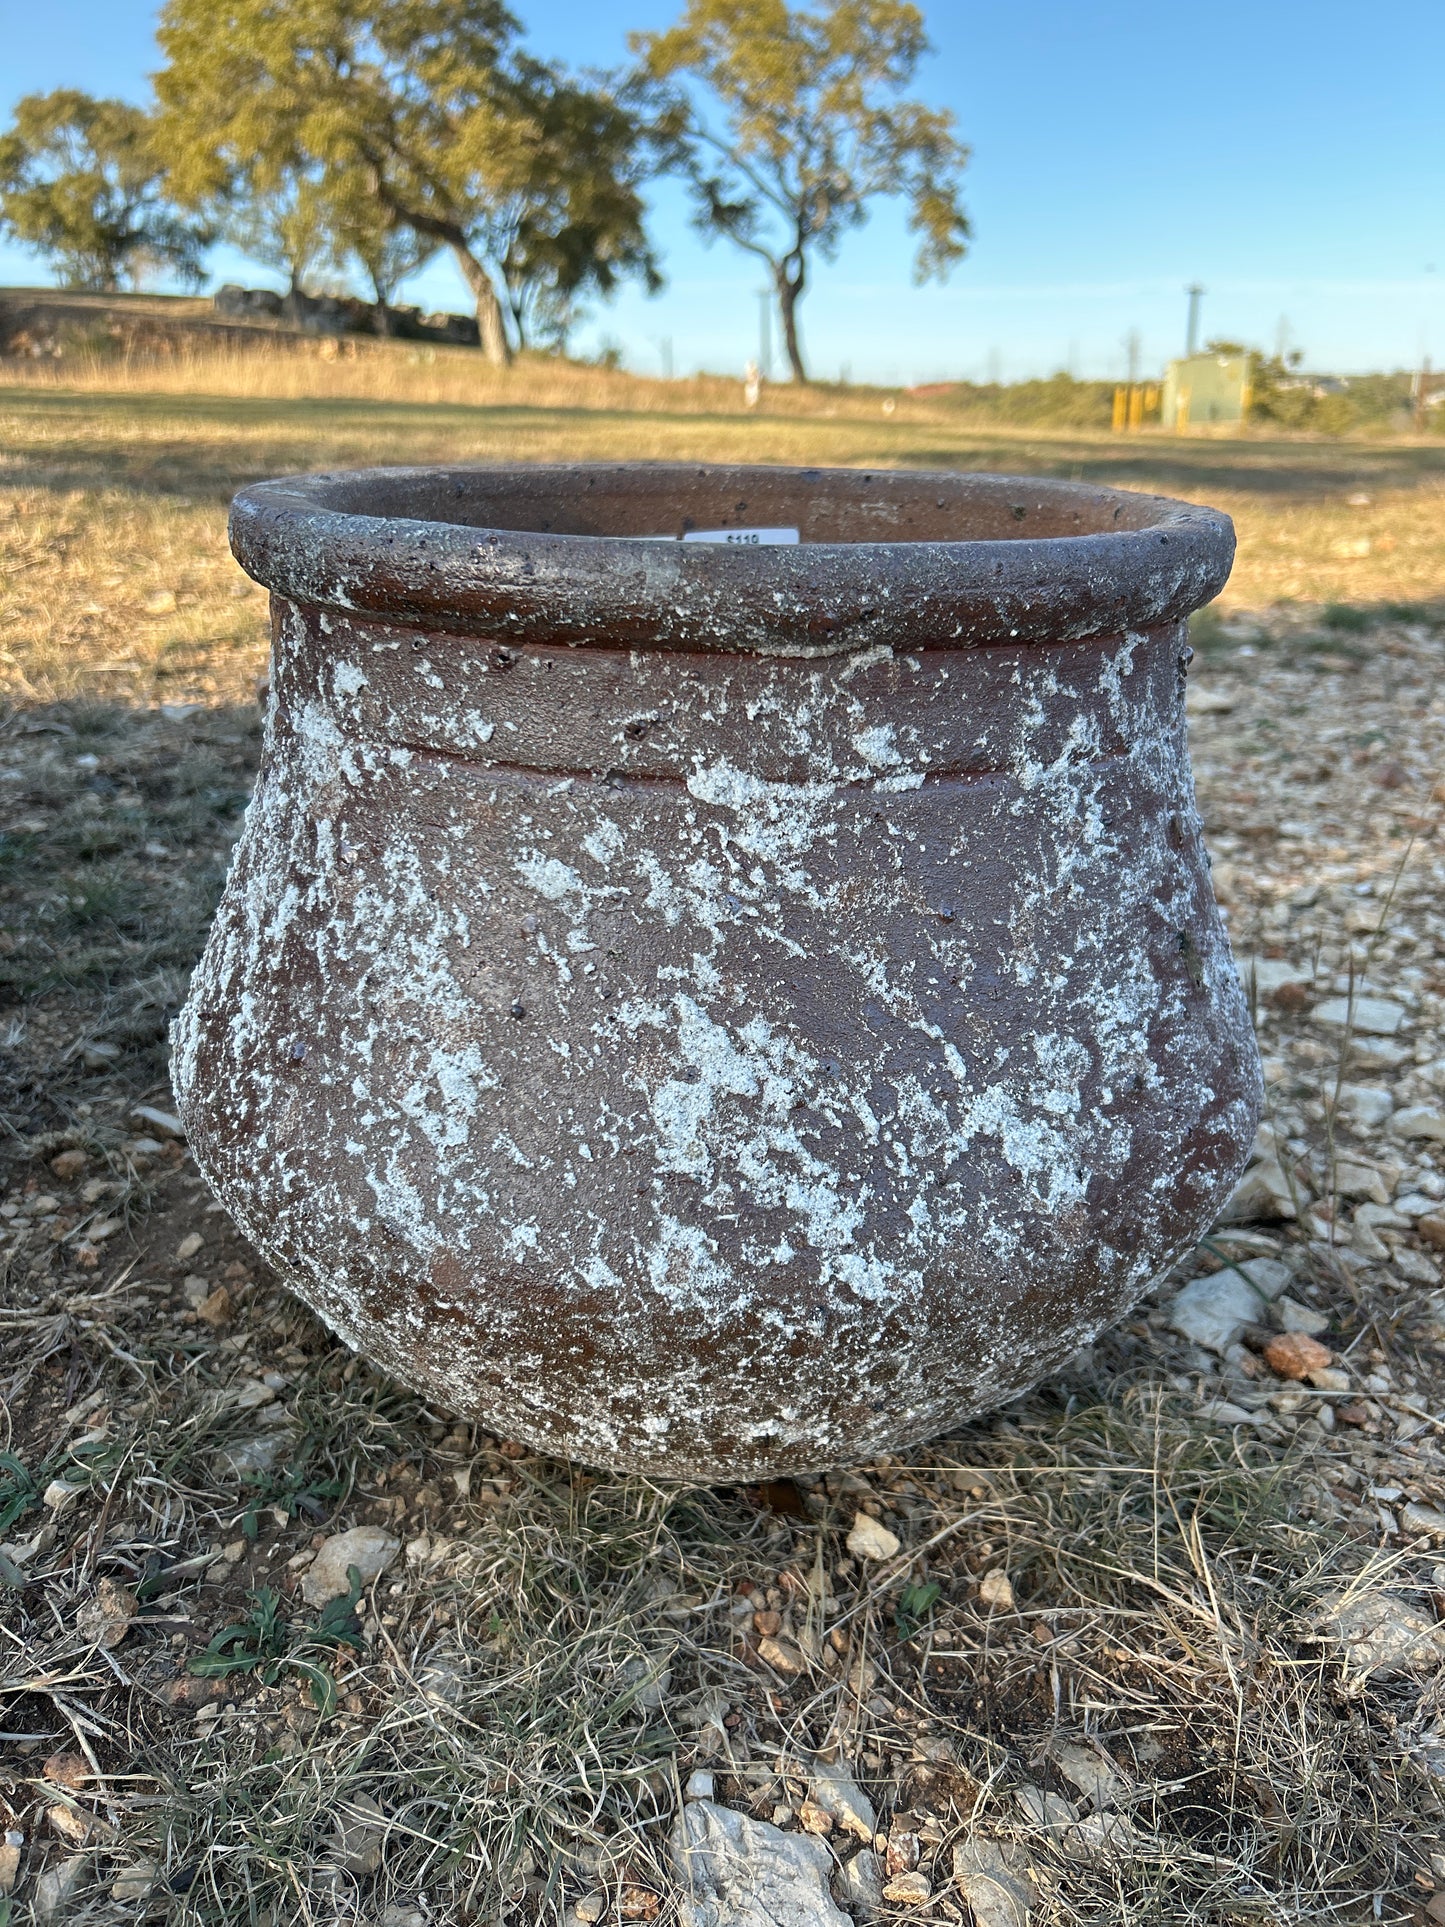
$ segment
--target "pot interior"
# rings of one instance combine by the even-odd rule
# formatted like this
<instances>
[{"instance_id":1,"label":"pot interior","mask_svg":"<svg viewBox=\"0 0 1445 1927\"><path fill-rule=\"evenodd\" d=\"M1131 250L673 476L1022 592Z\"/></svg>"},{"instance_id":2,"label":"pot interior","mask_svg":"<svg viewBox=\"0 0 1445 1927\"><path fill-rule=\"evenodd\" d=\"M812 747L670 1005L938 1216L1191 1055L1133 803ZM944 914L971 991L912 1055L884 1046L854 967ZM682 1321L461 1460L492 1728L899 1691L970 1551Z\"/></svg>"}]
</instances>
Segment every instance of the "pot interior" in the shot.
<instances>
[{"instance_id":1,"label":"pot interior","mask_svg":"<svg viewBox=\"0 0 1445 1927\"><path fill-rule=\"evenodd\" d=\"M1178 506L1147 495L1038 478L966 474L663 466L580 465L573 467L378 471L324 478L325 507L333 512L556 536L677 539L692 531L762 528L795 529L802 543L835 544L999 541L1084 536L1164 526Z\"/></svg>"}]
</instances>

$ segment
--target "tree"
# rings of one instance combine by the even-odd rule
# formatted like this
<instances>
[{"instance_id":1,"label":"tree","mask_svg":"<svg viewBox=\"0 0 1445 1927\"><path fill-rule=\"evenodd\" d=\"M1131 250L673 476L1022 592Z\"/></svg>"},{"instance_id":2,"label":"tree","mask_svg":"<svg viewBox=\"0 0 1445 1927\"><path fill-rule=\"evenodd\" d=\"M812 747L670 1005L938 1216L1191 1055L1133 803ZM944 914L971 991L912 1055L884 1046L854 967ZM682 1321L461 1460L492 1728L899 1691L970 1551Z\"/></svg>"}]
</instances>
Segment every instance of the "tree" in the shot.
<instances>
[{"instance_id":1,"label":"tree","mask_svg":"<svg viewBox=\"0 0 1445 1927\"><path fill-rule=\"evenodd\" d=\"M286 170L265 182L242 176L233 183L231 192L222 197L216 209L219 230L249 258L286 274L290 296L303 292L309 276L337 255L336 239L321 182L313 175Z\"/></svg>"},{"instance_id":2,"label":"tree","mask_svg":"<svg viewBox=\"0 0 1445 1927\"><path fill-rule=\"evenodd\" d=\"M425 240L381 214L372 206L364 204L356 216L342 222L339 237L345 249L363 267L374 292L377 331L387 336L393 332L392 310L399 285L423 267L436 251L435 244Z\"/></svg>"},{"instance_id":3,"label":"tree","mask_svg":"<svg viewBox=\"0 0 1445 1927\"><path fill-rule=\"evenodd\" d=\"M586 294L610 296L625 277L636 277L653 293L661 286L661 277L645 231L641 187L648 168L636 118L615 99L535 66L528 77L526 111L515 116L490 157L491 207L479 225L489 257L496 262L518 346L563 346Z\"/></svg>"},{"instance_id":4,"label":"tree","mask_svg":"<svg viewBox=\"0 0 1445 1927\"><path fill-rule=\"evenodd\" d=\"M177 193L201 205L241 179L266 192L287 172L317 172L342 228L381 236L401 228L432 248L449 248L473 294L483 348L495 363L512 354L501 295L504 272L496 251L498 222L529 172L518 157L531 152L533 168L570 184L553 209L557 260L589 257L578 285L637 270L645 250L640 199L620 175L604 222L588 227L601 202L588 176L615 166L617 155L545 149L559 129L551 98L565 84L518 49L518 23L499 0L314 0L282 6L272 0L166 0L158 36L168 63L156 79L161 132Z\"/></svg>"},{"instance_id":5,"label":"tree","mask_svg":"<svg viewBox=\"0 0 1445 1927\"><path fill-rule=\"evenodd\" d=\"M165 199L163 167L153 149L151 121L143 110L121 100L96 99L75 89L25 96L16 107L13 125L0 139L0 228L25 246L50 257L67 285L108 292L138 282L148 270L167 269L187 285L198 285L204 277L202 256L212 237L203 224L185 218Z\"/></svg>"},{"instance_id":6,"label":"tree","mask_svg":"<svg viewBox=\"0 0 1445 1927\"><path fill-rule=\"evenodd\" d=\"M697 224L706 235L726 237L765 263L774 289L793 378L807 380L798 338L797 305L806 288L811 255L833 259L845 233L865 222L870 199L900 195L908 204L910 230L920 236L914 279L941 278L964 254L971 229L959 201L960 176L969 152L955 137L953 115L899 97L928 48L920 10L904 0L833 0L815 12L791 8L785 0L689 0L682 19L667 32L635 34L630 40L651 96L681 127L672 150L695 195ZM697 97L712 95L713 117Z\"/></svg>"}]
</instances>

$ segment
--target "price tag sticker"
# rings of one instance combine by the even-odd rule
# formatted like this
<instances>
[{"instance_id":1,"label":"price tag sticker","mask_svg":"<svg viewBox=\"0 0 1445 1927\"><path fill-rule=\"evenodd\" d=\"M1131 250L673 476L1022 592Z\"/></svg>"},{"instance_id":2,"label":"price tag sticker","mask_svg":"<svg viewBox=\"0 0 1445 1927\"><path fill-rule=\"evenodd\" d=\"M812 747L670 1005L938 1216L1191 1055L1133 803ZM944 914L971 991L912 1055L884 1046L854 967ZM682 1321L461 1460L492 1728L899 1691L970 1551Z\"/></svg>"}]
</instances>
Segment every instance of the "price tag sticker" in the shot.
<instances>
[{"instance_id":1,"label":"price tag sticker","mask_svg":"<svg viewBox=\"0 0 1445 1927\"><path fill-rule=\"evenodd\" d=\"M798 528L780 527L755 527L709 530L693 530L685 532L681 539L688 543L705 543L744 546L773 546L796 545L800 542Z\"/></svg>"}]
</instances>

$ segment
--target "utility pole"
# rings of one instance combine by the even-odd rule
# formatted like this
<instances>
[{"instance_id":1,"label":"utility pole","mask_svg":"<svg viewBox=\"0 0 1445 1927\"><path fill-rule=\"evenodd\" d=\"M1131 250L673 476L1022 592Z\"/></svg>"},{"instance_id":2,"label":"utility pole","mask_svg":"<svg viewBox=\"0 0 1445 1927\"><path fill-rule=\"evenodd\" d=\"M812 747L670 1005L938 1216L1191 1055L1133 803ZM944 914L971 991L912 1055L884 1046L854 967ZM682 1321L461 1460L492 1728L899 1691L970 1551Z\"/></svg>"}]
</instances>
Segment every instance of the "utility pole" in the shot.
<instances>
[{"instance_id":1,"label":"utility pole","mask_svg":"<svg viewBox=\"0 0 1445 1927\"><path fill-rule=\"evenodd\" d=\"M1127 380L1131 388L1137 384L1141 349L1141 341L1138 329L1131 329L1125 339L1125 345L1127 360Z\"/></svg>"},{"instance_id":2,"label":"utility pole","mask_svg":"<svg viewBox=\"0 0 1445 1927\"><path fill-rule=\"evenodd\" d=\"M759 344L758 367L763 381L772 380L771 320L772 292L765 288L759 292Z\"/></svg>"},{"instance_id":3,"label":"utility pole","mask_svg":"<svg viewBox=\"0 0 1445 1927\"><path fill-rule=\"evenodd\" d=\"M1206 290L1197 283L1189 286L1185 291L1189 300L1185 350L1186 358L1195 356L1198 348L1200 301Z\"/></svg>"}]
</instances>

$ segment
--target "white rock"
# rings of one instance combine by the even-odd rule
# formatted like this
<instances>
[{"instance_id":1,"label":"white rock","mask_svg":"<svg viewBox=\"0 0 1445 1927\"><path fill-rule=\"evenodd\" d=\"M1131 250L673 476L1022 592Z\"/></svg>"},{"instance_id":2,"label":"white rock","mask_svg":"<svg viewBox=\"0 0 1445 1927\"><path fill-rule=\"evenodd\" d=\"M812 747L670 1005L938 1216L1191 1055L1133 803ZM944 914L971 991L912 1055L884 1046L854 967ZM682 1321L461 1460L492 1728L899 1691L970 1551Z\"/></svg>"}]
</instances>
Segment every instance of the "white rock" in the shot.
<instances>
[{"instance_id":1,"label":"white rock","mask_svg":"<svg viewBox=\"0 0 1445 1927\"><path fill-rule=\"evenodd\" d=\"M979 1596L982 1603L993 1610L1011 1611L1015 1604L1015 1598L1009 1575L1004 1567L996 1567L984 1574L979 1586Z\"/></svg>"},{"instance_id":2,"label":"white rock","mask_svg":"<svg viewBox=\"0 0 1445 1927\"><path fill-rule=\"evenodd\" d=\"M176 1115L163 1109L147 1105L139 1105L132 1108L130 1115L131 1120L145 1125L175 1139L184 1139L185 1134L184 1127Z\"/></svg>"},{"instance_id":3,"label":"white rock","mask_svg":"<svg viewBox=\"0 0 1445 1927\"><path fill-rule=\"evenodd\" d=\"M683 1805L673 1840L673 1858L682 1894L678 1910L682 1927L852 1927L851 1919L834 1904L828 1888L834 1864L827 1846L807 1833L786 1834L773 1826L705 1799Z\"/></svg>"},{"instance_id":4,"label":"white rock","mask_svg":"<svg viewBox=\"0 0 1445 1927\"><path fill-rule=\"evenodd\" d=\"M1192 1342L1222 1355L1243 1325L1259 1323L1264 1315L1265 1298L1237 1269L1227 1267L1208 1276L1191 1281L1177 1295L1170 1310L1169 1325Z\"/></svg>"},{"instance_id":5,"label":"white rock","mask_svg":"<svg viewBox=\"0 0 1445 1927\"><path fill-rule=\"evenodd\" d=\"M1415 1283L1427 1286L1438 1285L1440 1277L1439 1268L1435 1261L1423 1254L1402 1245L1394 1251L1391 1261L1393 1268L1402 1276Z\"/></svg>"},{"instance_id":6,"label":"white rock","mask_svg":"<svg viewBox=\"0 0 1445 1927\"><path fill-rule=\"evenodd\" d=\"M882 1561L894 1557L901 1550L901 1543L897 1536L868 1514L860 1512L856 1515L854 1524L847 1537L846 1543L848 1551L856 1557L869 1561Z\"/></svg>"},{"instance_id":7,"label":"white rock","mask_svg":"<svg viewBox=\"0 0 1445 1927\"><path fill-rule=\"evenodd\" d=\"M83 1854L69 1857L42 1874L36 1883L31 1903L32 1915L37 1927L60 1927L71 1918L77 1902L91 1881L93 1869L91 1858Z\"/></svg>"},{"instance_id":8,"label":"white rock","mask_svg":"<svg viewBox=\"0 0 1445 1927\"><path fill-rule=\"evenodd\" d=\"M1117 1855L1128 1855L1139 1851L1140 1837L1128 1815L1110 1811L1086 1815L1066 1836L1064 1844L1088 1854L1110 1853Z\"/></svg>"},{"instance_id":9,"label":"white rock","mask_svg":"<svg viewBox=\"0 0 1445 1927\"><path fill-rule=\"evenodd\" d=\"M1249 1223L1297 1217L1296 1193L1278 1160L1266 1158L1247 1170L1226 1204L1218 1222L1223 1225Z\"/></svg>"},{"instance_id":10,"label":"white rock","mask_svg":"<svg viewBox=\"0 0 1445 1927\"><path fill-rule=\"evenodd\" d=\"M1264 1415L1250 1411L1227 1400L1213 1399L1202 1402L1198 1409L1201 1417L1215 1423L1231 1426L1244 1424L1256 1425L1264 1422Z\"/></svg>"},{"instance_id":11,"label":"white rock","mask_svg":"<svg viewBox=\"0 0 1445 1927\"><path fill-rule=\"evenodd\" d=\"M878 1829L874 1805L858 1786L846 1768L840 1764L818 1760L810 1767L810 1791L814 1802L830 1816L836 1825L854 1834L866 1843L870 1842Z\"/></svg>"},{"instance_id":12,"label":"white rock","mask_svg":"<svg viewBox=\"0 0 1445 1927\"><path fill-rule=\"evenodd\" d=\"M307 1602L318 1607L349 1591L348 1567L357 1567L364 1586L385 1571L401 1550L400 1540L379 1528L370 1526L358 1526L324 1541L302 1582L302 1593Z\"/></svg>"},{"instance_id":13,"label":"white rock","mask_svg":"<svg viewBox=\"0 0 1445 1927\"><path fill-rule=\"evenodd\" d=\"M1235 1268L1244 1276L1264 1300L1272 1302L1294 1281L1294 1271L1289 1265L1277 1259L1257 1255L1239 1262Z\"/></svg>"},{"instance_id":14,"label":"white rock","mask_svg":"<svg viewBox=\"0 0 1445 1927\"><path fill-rule=\"evenodd\" d=\"M1395 1097L1388 1088L1346 1083L1339 1091L1338 1109L1353 1125L1366 1130L1376 1128L1390 1117L1395 1108Z\"/></svg>"},{"instance_id":15,"label":"white rock","mask_svg":"<svg viewBox=\"0 0 1445 1927\"><path fill-rule=\"evenodd\" d=\"M1269 994L1287 985L1298 984L1307 987L1313 983L1314 972L1309 965L1297 965L1283 959L1244 956L1238 959L1239 974L1247 994L1252 984L1261 995Z\"/></svg>"},{"instance_id":16,"label":"white rock","mask_svg":"<svg viewBox=\"0 0 1445 1927\"><path fill-rule=\"evenodd\" d=\"M1034 1892L1025 1857L1016 1849L988 1839L971 1838L956 1842L953 1851L953 1875L974 1916L978 1927L1028 1927Z\"/></svg>"},{"instance_id":17,"label":"white rock","mask_svg":"<svg viewBox=\"0 0 1445 1927\"><path fill-rule=\"evenodd\" d=\"M1110 1807L1126 1796L1131 1789L1130 1779L1111 1761L1092 1748L1069 1742L1059 1742L1053 1750L1053 1755L1062 1773L1095 1808Z\"/></svg>"},{"instance_id":18,"label":"white rock","mask_svg":"<svg viewBox=\"0 0 1445 1927\"><path fill-rule=\"evenodd\" d=\"M1316 1005L1311 1017L1317 1023L1337 1027L1349 1027L1355 1031L1373 1036L1393 1036L1398 1032L1406 1017L1405 1007L1391 1000L1364 994L1351 999L1346 996L1327 999Z\"/></svg>"},{"instance_id":19,"label":"white rock","mask_svg":"<svg viewBox=\"0 0 1445 1927\"><path fill-rule=\"evenodd\" d=\"M1401 1509L1399 1517L1402 1531L1410 1535L1425 1534L1438 1538L1445 1537L1445 1511L1431 1505L1409 1501Z\"/></svg>"},{"instance_id":20,"label":"white rock","mask_svg":"<svg viewBox=\"0 0 1445 1927\"><path fill-rule=\"evenodd\" d=\"M1440 1201L1420 1192L1409 1192L1397 1197L1393 1201L1393 1209L1404 1218L1410 1220L1440 1211Z\"/></svg>"},{"instance_id":21,"label":"white rock","mask_svg":"<svg viewBox=\"0 0 1445 1927\"><path fill-rule=\"evenodd\" d=\"M685 1800L713 1800L715 1792L715 1775L706 1769L700 1768L692 1770L684 1787L683 1796Z\"/></svg>"},{"instance_id":22,"label":"white rock","mask_svg":"<svg viewBox=\"0 0 1445 1927\"><path fill-rule=\"evenodd\" d=\"M1436 1107L1422 1104L1405 1107L1395 1113L1391 1121L1391 1132L1408 1139L1425 1139L1438 1143L1445 1142L1445 1113Z\"/></svg>"},{"instance_id":23,"label":"white rock","mask_svg":"<svg viewBox=\"0 0 1445 1927\"><path fill-rule=\"evenodd\" d=\"M835 1890L842 1889L837 1895L848 1907L857 1921L870 1922L881 1912L884 1904L881 1863L878 1855L870 1848L863 1848L844 1864L835 1880Z\"/></svg>"},{"instance_id":24,"label":"white rock","mask_svg":"<svg viewBox=\"0 0 1445 1927\"><path fill-rule=\"evenodd\" d=\"M157 1876L156 1864L147 1860L140 1860L120 1870L114 1879L110 1889L111 1898L119 1902L144 1900L148 1898Z\"/></svg>"},{"instance_id":25,"label":"white rock","mask_svg":"<svg viewBox=\"0 0 1445 1927\"><path fill-rule=\"evenodd\" d=\"M335 1834L332 1863L357 1879L375 1873L380 1866L387 1829L387 1817L377 1802L367 1793L355 1793L342 1798L333 1819Z\"/></svg>"},{"instance_id":26,"label":"white rock","mask_svg":"<svg viewBox=\"0 0 1445 1927\"><path fill-rule=\"evenodd\" d=\"M1348 1199L1360 1198L1381 1205L1389 1205L1392 1188L1387 1185L1381 1172L1373 1166L1347 1160L1337 1160L1333 1172L1334 1189L1340 1197Z\"/></svg>"},{"instance_id":27,"label":"white rock","mask_svg":"<svg viewBox=\"0 0 1445 1927\"><path fill-rule=\"evenodd\" d=\"M1282 1330L1302 1333L1316 1338L1328 1329L1331 1321L1327 1314L1307 1307L1287 1296L1283 1296L1275 1302L1275 1315Z\"/></svg>"},{"instance_id":28,"label":"white rock","mask_svg":"<svg viewBox=\"0 0 1445 1927\"><path fill-rule=\"evenodd\" d=\"M1041 1789L1026 1782L1018 1791L1018 1801L1030 1825L1058 1835L1077 1822L1078 1814L1071 1801L1061 1795Z\"/></svg>"},{"instance_id":29,"label":"white rock","mask_svg":"<svg viewBox=\"0 0 1445 1927\"><path fill-rule=\"evenodd\" d=\"M1344 1648L1348 1669L1358 1677L1386 1677L1438 1667L1445 1658L1445 1627L1401 1596L1382 1589L1370 1592L1340 1595L1326 1606L1324 1625L1329 1634Z\"/></svg>"}]
</instances>

